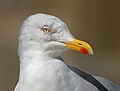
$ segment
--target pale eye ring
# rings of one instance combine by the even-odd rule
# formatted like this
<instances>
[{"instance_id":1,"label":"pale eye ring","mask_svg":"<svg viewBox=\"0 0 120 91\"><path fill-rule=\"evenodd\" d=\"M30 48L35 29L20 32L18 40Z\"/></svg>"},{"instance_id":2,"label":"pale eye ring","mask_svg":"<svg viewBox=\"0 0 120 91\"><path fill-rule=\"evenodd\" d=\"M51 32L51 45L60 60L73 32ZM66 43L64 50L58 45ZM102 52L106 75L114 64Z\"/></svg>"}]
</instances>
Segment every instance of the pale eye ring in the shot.
<instances>
[{"instance_id":1,"label":"pale eye ring","mask_svg":"<svg viewBox=\"0 0 120 91\"><path fill-rule=\"evenodd\" d=\"M48 27L44 27L43 29L42 27L43 32L46 34L50 32L51 31Z\"/></svg>"}]
</instances>

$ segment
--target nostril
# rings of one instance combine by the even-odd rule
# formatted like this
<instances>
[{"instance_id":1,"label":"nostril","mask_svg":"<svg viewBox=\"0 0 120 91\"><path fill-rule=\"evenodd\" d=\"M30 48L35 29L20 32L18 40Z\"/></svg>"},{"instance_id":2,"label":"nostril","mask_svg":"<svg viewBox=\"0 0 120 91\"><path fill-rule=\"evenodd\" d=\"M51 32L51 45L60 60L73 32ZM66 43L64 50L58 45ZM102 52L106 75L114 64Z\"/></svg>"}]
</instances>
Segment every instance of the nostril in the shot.
<instances>
[{"instance_id":1,"label":"nostril","mask_svg":"<svg viewBox=\"0 0 120 91\"><path fill-rule=\"evenodd\" d=\"M78 43L79 45L83 45L84 44Z\"/></svg>"}]
</instances>

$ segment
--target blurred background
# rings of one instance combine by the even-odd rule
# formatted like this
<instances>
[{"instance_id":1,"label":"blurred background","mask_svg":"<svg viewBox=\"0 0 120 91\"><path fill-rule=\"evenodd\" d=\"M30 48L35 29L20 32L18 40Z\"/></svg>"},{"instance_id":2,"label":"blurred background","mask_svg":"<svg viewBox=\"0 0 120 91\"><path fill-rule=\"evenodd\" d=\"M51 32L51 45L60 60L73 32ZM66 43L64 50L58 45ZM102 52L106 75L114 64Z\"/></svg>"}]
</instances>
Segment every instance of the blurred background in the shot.
<instances>
[{"instance_id":1,"label":"blurred background","mask_svg":"<svg viewBox=\"0 0 120 91\"><path fill-rule=\"evenodd\" d=\"M66 22L69 27L71 32L76 38L84 40L88 42L93 46L94 50L94 54L93 56L89 55L84 55L78 52L74 51L69 51L65 53L64 53L63 57L66 61L66 62L79 68L89 73L100 76L105 77L120 85L120 4L119 6L120 1L118 0L0 0L0 91L13 91L15 85L18 79L19 65L19 63L17 53L17 48L18 40L17 42L18 34L18 30L23 20L28 16L32 14L42 12L40 13L45 13L52 14L59 17Z\"/></svg>"}]
</instances>

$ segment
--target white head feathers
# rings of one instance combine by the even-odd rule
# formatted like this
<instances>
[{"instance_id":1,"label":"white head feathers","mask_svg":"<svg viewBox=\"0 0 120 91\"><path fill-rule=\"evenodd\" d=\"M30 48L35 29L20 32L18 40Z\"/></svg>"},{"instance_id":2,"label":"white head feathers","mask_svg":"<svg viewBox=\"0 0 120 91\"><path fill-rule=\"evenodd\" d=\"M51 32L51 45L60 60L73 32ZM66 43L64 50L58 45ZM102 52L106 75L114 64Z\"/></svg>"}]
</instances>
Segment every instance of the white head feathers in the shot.
<instances>
[{"instance_id":1,"label":"white head feathers","mask_svg":"<svg viewBox=\"0 0 120 91\"><path fill-rule=\"evenodd\" d=\"M39 14L32 15L27 18L23 23L20 29L19 44L19 55L24 54L24 51L42 51L46 53L51 56L60 56L63 51L64 53L65 49L66 51L65 44L61 42L72 41L73 41L73 37L70 33L68 28L66 24L58 18L54 16L50 15L44 14L39 13ZM51 31L47 33L46 33L42 30L46 27ZM45 31L47 31L46 29Z\"/></svg>"}]
</instances>

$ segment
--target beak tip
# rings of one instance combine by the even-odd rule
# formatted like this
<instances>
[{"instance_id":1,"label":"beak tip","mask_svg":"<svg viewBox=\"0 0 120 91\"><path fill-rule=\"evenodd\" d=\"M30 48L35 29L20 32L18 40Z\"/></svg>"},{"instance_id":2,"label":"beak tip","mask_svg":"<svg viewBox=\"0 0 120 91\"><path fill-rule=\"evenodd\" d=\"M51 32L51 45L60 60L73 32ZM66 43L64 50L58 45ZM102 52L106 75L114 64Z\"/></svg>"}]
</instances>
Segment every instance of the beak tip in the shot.
<instances>
[{"instance_id":1,"label":"beak tip","mask_svg":"<svg viewBox=\"0 0 120 91\"><path fill-rule=\"evenodd\" d=\"M89 54L93 55L94 54L92 49L89 53Z\"/></svg>"}]
</instances>

